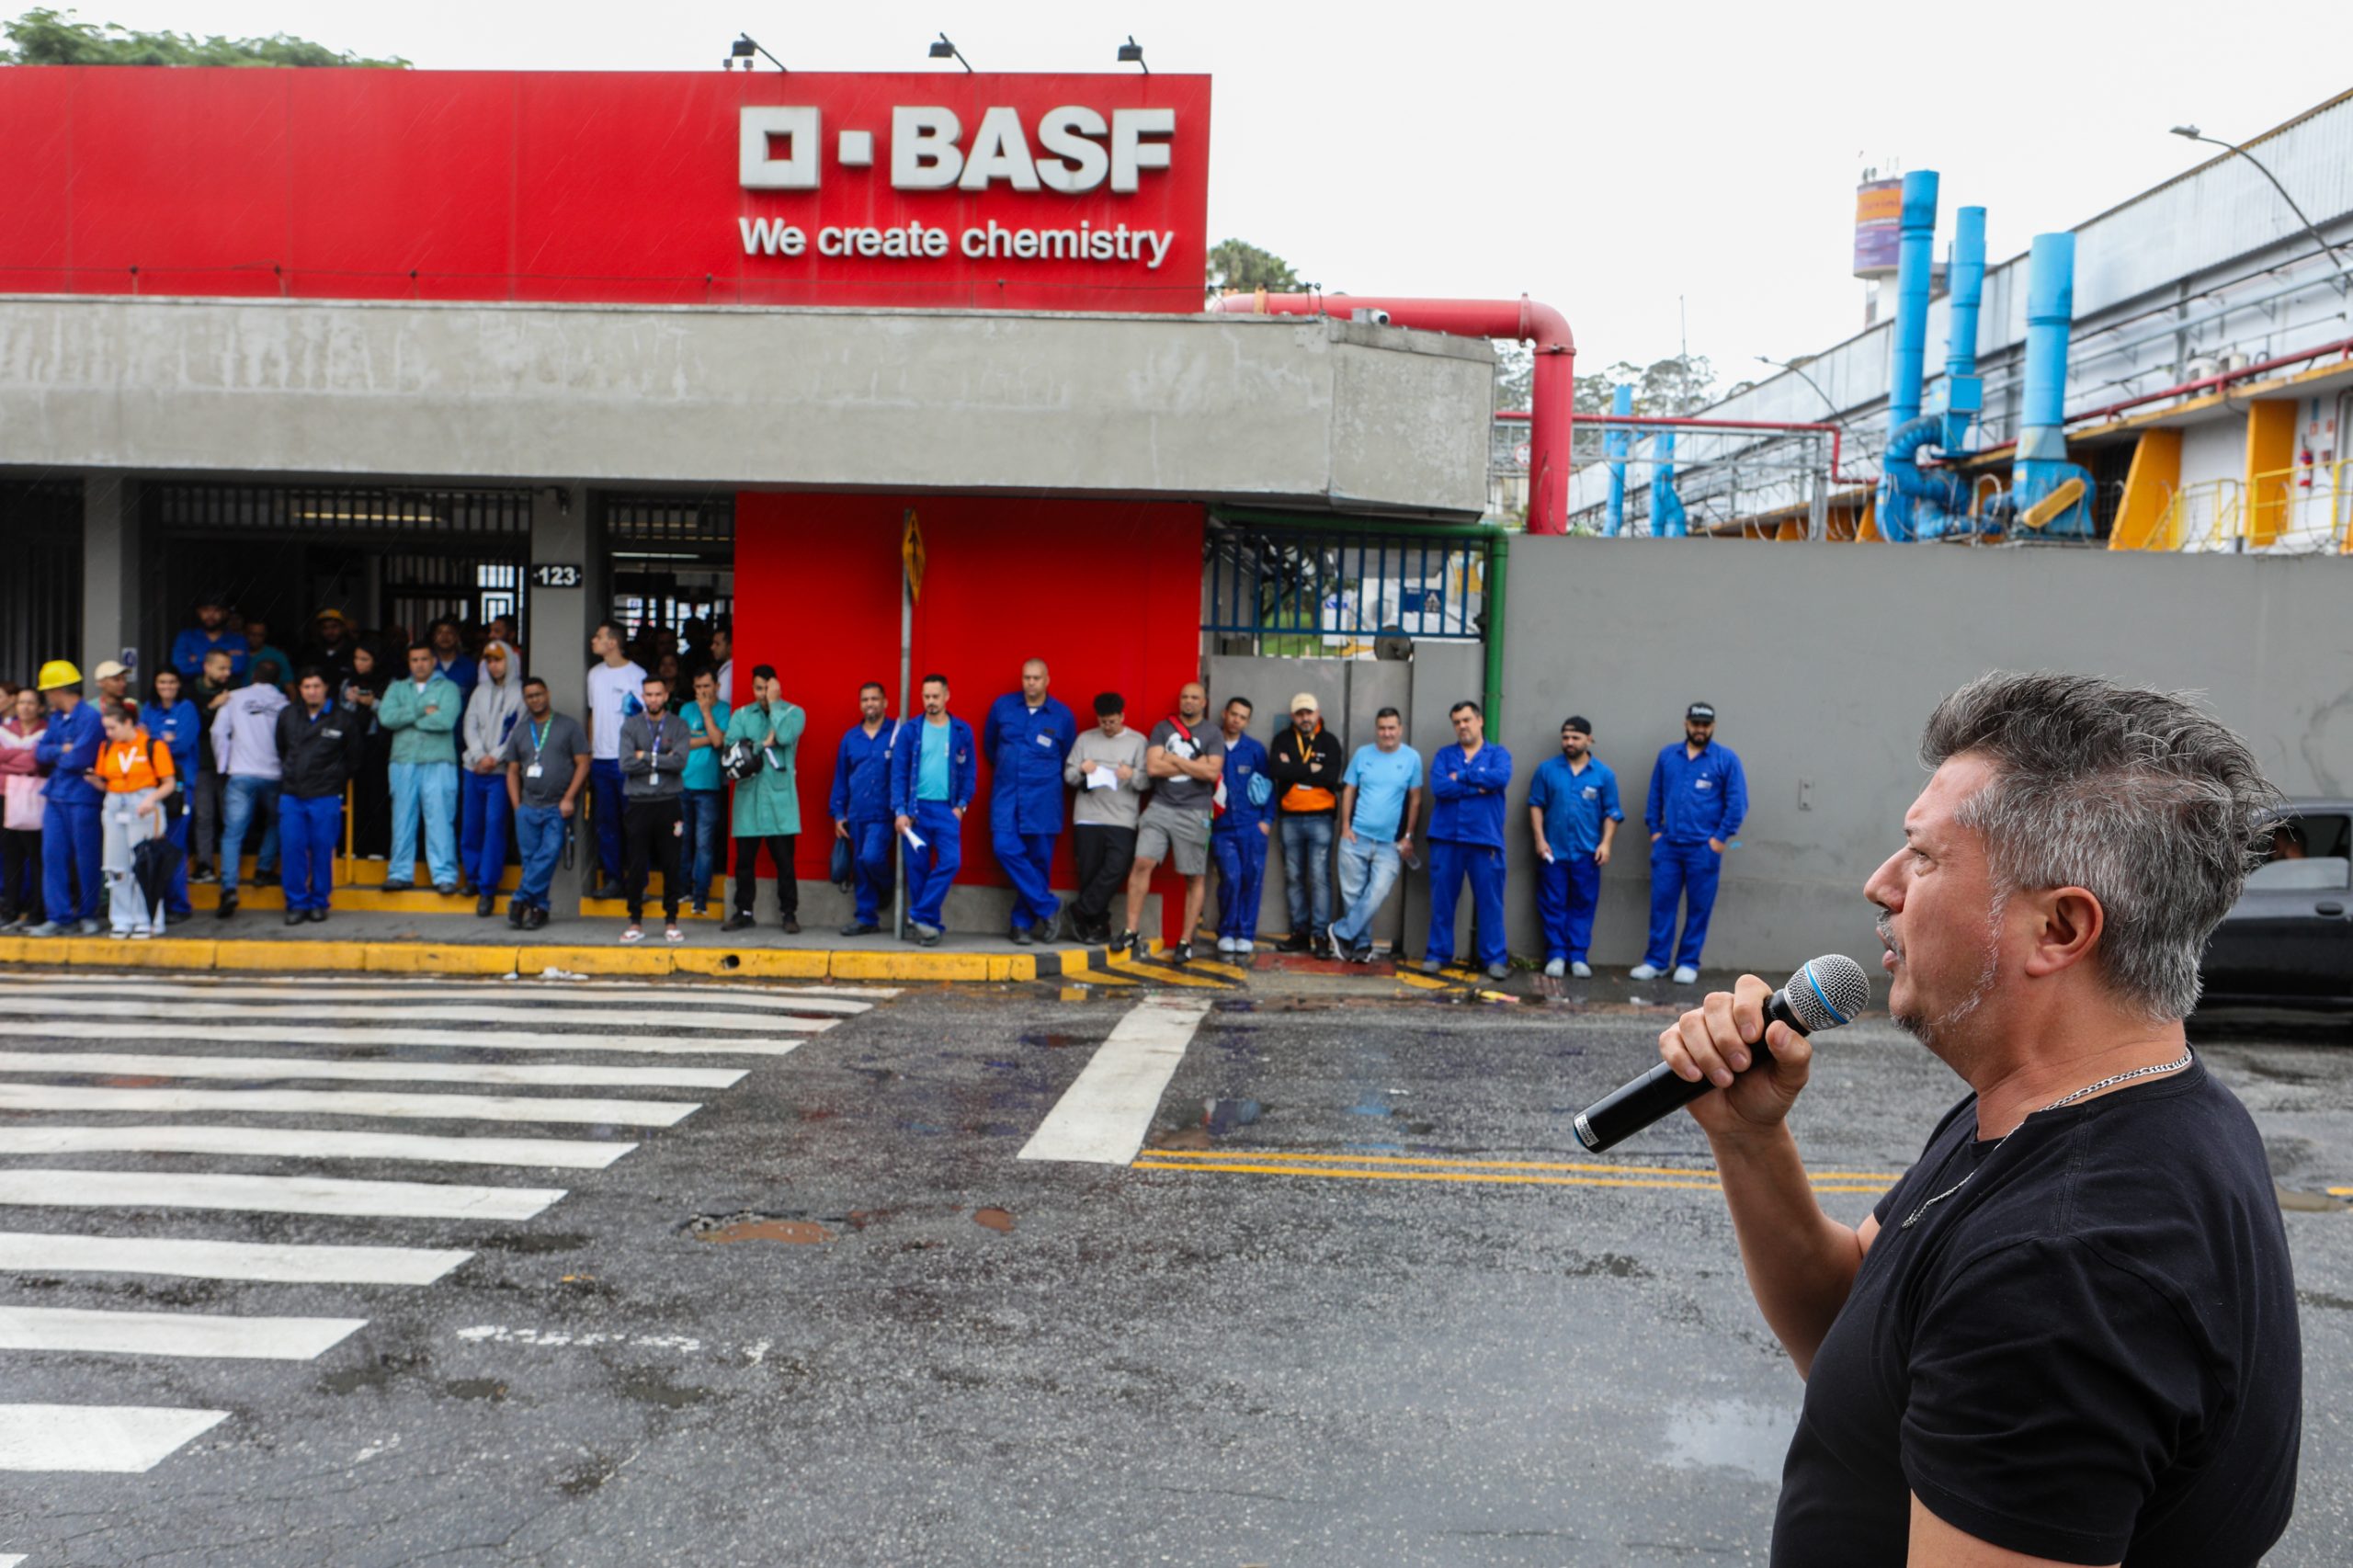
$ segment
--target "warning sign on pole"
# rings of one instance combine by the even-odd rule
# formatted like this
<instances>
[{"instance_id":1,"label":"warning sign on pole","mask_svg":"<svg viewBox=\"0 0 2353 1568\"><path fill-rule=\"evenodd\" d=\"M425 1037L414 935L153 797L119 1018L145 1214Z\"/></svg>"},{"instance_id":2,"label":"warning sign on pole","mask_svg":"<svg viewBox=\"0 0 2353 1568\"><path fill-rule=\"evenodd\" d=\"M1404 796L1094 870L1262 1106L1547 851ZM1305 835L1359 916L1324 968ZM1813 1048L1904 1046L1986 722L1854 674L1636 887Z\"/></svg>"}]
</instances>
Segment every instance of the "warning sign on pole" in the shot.
<instances>
[{"instance_id":1,"label":"warning sign on pole","mask_svg":"<svg viewBox=\"0 0 2353 1568\"><path fill-rule=\"evenodd\" d=\"M926 563L925 549L916 513L911 508L906 510L902 548L904 568L910 599L919 600Z\"/></svg>"}]
</instances>

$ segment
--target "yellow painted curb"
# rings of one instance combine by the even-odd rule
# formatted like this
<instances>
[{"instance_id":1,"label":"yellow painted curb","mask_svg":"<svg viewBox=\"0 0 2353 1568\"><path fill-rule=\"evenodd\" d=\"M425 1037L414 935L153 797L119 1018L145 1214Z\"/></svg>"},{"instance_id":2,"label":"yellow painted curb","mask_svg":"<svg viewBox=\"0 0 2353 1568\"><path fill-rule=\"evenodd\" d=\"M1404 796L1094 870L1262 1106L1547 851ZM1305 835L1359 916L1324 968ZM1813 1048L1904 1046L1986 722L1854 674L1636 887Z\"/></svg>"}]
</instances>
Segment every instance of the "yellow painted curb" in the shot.
<instances>
[{"instance_id":1,"label":"yellow painted curb","mask_svg":"<svg viewBox=\"0 0 2353 1568\"><path fill-rule=\"evenodd\" d=\"M268 941L222 939L210 944L212 953L209 967L220 971L360 971L365 965L367 944L322 940Z\"/></svg>"},{"instance_id":2,"label":"yellow painted curb","mask_svg":"<svg viewBox=\"0 0 2353 1568\"><path fill-rule=\"evenodd\" d=\"M832 954L825 950L772 949L726 950L688 946L669 952L675 972L745 978L823 979L830 975Z\"/></svg>"},{"instance_id":3,"label":"yellow painted curb","mask_svg":"<svg viewBox=\"0 0 2353 1568\"><path fill-rule=\"evenodd\" d=\"M991 974L992 959L986 954L939 952L835 951L832 954L830 974L833 979L869 981L987 981L1003 976ZM994 961L1009 967L1009 957Z\"/></svg>"},{"instance_id":4,"label":"yellow painted curb","mask_svg":"<svg viewBox=\"0 0 2353 1568\"><path fill-rule=\"evenodd\" d=\"M574 972L614 975L660 975L673 972L675 952L658 940L652 946L567 947L536 947L501 949L517 973L535 974L549 967Z\"/></svg>"},{"instance_id":5,"label":"yellow painted curb","mask_svg":"<svg viewBox=\"0 0 2353 1568\"><path fill-rule=\"evenodd\" d=\"M483 947L419 943L366 943L362 967L370 972L438 973L506 975L516 971L517 948L505 945Z\"/></svg>"}]
</instances>

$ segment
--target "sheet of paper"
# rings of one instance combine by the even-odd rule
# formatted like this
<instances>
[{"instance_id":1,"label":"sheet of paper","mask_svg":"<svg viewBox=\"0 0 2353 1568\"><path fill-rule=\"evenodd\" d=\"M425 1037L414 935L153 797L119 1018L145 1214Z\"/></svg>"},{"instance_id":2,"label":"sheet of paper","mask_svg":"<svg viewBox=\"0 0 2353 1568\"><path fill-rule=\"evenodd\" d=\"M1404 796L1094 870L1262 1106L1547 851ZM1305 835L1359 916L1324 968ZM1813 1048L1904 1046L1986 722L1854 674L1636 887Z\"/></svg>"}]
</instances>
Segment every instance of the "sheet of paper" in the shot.
<instances>
[{"instance_id":1,"label":"sheet of paper","mask_svg":"<svg viewBox=\"0 0 2353 1568\"><path fill-rule=\"evenodd\" d=\"M911 826L904 831L904 835L910 848L919 852L926 847L926 842Z\"/></svg>"},{"instance_id":2,"label":"sheet of paper","mask_svg":"<svg viewBox=\"0 0 2353 1568\"><path fill-rule=\"evenodd\" d=\"M1110 789L1117 790L1120 782L1112 767L1104 765L1085 776L1085 788L1090 790Z\"/></svg>"}]
</instances>

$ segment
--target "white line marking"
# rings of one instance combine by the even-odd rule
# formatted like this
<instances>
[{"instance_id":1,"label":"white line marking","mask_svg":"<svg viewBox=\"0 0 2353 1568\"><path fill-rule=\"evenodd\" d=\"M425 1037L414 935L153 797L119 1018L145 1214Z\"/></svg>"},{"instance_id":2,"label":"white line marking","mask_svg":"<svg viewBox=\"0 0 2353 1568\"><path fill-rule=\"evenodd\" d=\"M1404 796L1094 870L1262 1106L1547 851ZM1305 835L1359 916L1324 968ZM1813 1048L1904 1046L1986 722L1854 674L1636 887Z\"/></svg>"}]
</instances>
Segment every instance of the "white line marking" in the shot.
<instances>
[{"instance_id":1,"label":"white line marking","mask_svg":"<svg viewBox=\"0 0 2353 1568\"><path fill-rule=\"evenodd\" d=\"M237 1045L288 1044L315 1048L327 1034L341 1046L391 1046L457 1050L553 1051L671 1055L785 1056L805 1042L800 1040L746 1040L702 1036L542 1035L505 1034L496 1032L392 1028L273 1028L247 1025L173 1025L164 1031L175 1042L219 1042ZM12 1036L122 1042L126 1035L142 1032L117 1023L72 1020L30 1020L9 1016ZM836 1021L779 1017L768 1021L773 1028L794 1033L820 1033L833 1028Z\"/></svg>"},{"instance_id":2,"label":"white line marking","mask_svg":"<svg viewBox=\"0 0 2353 1568\"><path fill-rule=\"evenodd\" d=\"M1210 1005L1208 999L1154 998L1141 1002L1121 1019L1018 1154L1019 1159L1126 1164L1136 1157L1163 1094Z\"/></svg>"},{"instance_id":3,"label":"white line marking","mask_svg":"<svg viewBox=\"0 0 2353 1568\"><path fill-rule=\"evenodd\" d=\"M419 1286L431 1284L472 1256L471 1251L375 1246L258 1244L185 1239L119 1238L40 1233L0 1233L0 1270L21 1272L86 1272L166 1275L184 1278L290 1283L378 1284Z\"/></svg>"},{"instance_id":4,"label":"white line marking","mask_svg":"<svg viewBox=\"0 0 2353 1568\"><path fill-rule=\"evenodd\" d=\"M62 982L35 984L0 984L0 996L31 998L90 996L99 999L144 996L191 1001L222 995L245 1001L366 1002L369 1001L534 1004L538 1000L509 983L502 986L438 987L429 990L406 986L365 985L339 987L328 992L310 986L278 983L233 986L142 982ZM733 1007L764 1016L790 1011L851 1015L871 1010L872 1002L805 993L733 993L705 989L635 987L627 994L671 1006ZM599 1002L619 993L608 989L595 994ZM350 1014L373 1013L367 1009L348 1008ZM551 986L543 994L560 994Z\"/></svg>"},{"instance_id":5,"label":"white line marking","mask_svg":"<svg viewBox=\"0 0 2353 1568\"><path fill-rule=\"evenodd\" d=\"M22 1555L0 1556L0 1568L16 1568L27 1561L26 1557Z\"/></svg>"},{"instance_id":6,"label":"white line marking","mask_svg":"<svg viewBox=\"0 0 2353 1568\"><path fill-rule=\"evenodd\" d=\"M638 1147L635 1142L590 1140L422 1135L416 1134L210 1125L141 1125L78 1126L0 1127L0 1154L28 1155L103 1153L187 1153L291 1159L410 1161L543 1168L605 1168Z\"/></svg>"},{"instance_id":7,"label":"white line marking","mask_svg":"<svg viewBox=\"0 0 2353 1568\"><path fill-rule=\"evenodd\" d=\"M59 1351L251 1359L310 1361L365 1325L368 1320L308 1317L243 1317L205 1314L0 1306L0 1350Z\"/></svg>"},{"instance_id":8,"label":"white line marking","mask_svg":"<svg viewBox=\"0 0 2353 1568\"><path fill-rule=\"evenodd\" d=\"M730 1088L746 1074L739 1069L616 1066L598 1064L523 1064L365 1062L294 1057L248 1058L85 1052L0 1051L0 1074L102 1074L176 1078L225 1078L244 1081L341 1080L377 1081L435 1081L511 1085Z\"/></svg>"},{"instance_id":9,"label":"white line marking","mask_svg":"<svg viewBox=\"0 0 2353 1568\"><path fill-rule=\"evenodd\" d=\"M396 1008L295 1006L256 1007L242 1003L87 1000L25 998L10 1009L13 1028L34 1037L44 1032L43 1015L53 1013L78 1018L121 1018L165 1026L157 1033L172 1033L168 1026L178 1020L313 1020L336 1023L392 1017L404 1021L478 1025L596 1025L620 1034L644 1023L659 1021L668 1028L686 1023L698 1029L731 1032L794 1031L813 1028L812 1021L775 1013L757 1015L713 1014L659 1016L651 1008L641 1015L611 1008L566 1008L530 1004L504 1006L404 1005Z\"/></svg>"},{"instance_id":10,"label":"white line marking","mask_svg":"<svg viewBox=\"0 0 2353 1568\"><path fill-rule=\"evenodd\" d=\"M531 1219L564 1196L563 1189L515 1188L286 1176L20 1169L0 1171L0 1206L176 1208L350 1216L520 1221Z\"/></svg>"},{"instance_id":11,"label":"white line marking","mask_svg":"<svg viewBox=\"0 0 2353 1568\"><path fill-rule=\"evenodd\" d=\"M0 1471L63 1471L143 1472L228 1416L225 1411L130 1406L78 1406L38 1404L0 1404Z\"/></svg>"},{"instance_id":12,"label":"white line marking","mask_svg":"<svg viewBox=\"0 0 2353 1568\"><path fill-rule=\"evenodd\" d=\"M162 1113L206 1112L292 1114L665 1127L674 1125L701 1108L696 1103L553 1096L497 1096L463 1094L409 1094L356 1091L94 1088L38 1085L0 1084L0 1109Z\"/></svg>"}]
</instances>

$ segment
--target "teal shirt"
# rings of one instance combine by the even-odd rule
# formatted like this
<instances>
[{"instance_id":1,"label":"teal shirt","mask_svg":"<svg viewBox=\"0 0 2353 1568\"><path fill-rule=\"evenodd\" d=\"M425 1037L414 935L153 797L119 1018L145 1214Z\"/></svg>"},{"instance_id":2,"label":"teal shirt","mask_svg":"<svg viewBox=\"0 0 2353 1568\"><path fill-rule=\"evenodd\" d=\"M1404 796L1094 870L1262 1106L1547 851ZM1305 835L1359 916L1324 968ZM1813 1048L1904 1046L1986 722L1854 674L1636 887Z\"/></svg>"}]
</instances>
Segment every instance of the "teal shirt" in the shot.
<instances>
[{"instance_id":1,"label":"teal shirt","mask_svg":"<svg viewBox=\"0 0 2353 1568\"><path fill-rule=\"evenodd\" d=\"M1343 775L1343 785L1355 785L1358 790L1352 828L1358 837L1384 843L1397 839L1408 792L1421 783L1422 761L1415 749L1402 744L1393 752L1382 753L1377 745L1369 744L1358 747Z\"/></svg>"},{"instance_id":2,"label":"teal shirt","mask_svg":"<svg viewBox=\"0 0 2353 1568\"><path fill-rule=\"evenodd\" d=\"M681 776L682 787L688 790L718 791L722 786L721 761L731 710L725 702L714 700L711 710L716 727L711 735L713 744L690 751ZM692 737L701 738L705 733L701 707L689 700L679 711Z\"/></svg>"},{"instance_id":3,"label":"teal shirt","mask_svg":"<svg viewBox=\"0 0 2353 1568\"><path fill-rule=\"evenodd\" d=\"M952 725L946 723L935 725L925 720L919 724L921 734L915 797L920 801L945 802L949 799L949 737Z\"/></svg>"}]
</instances>

